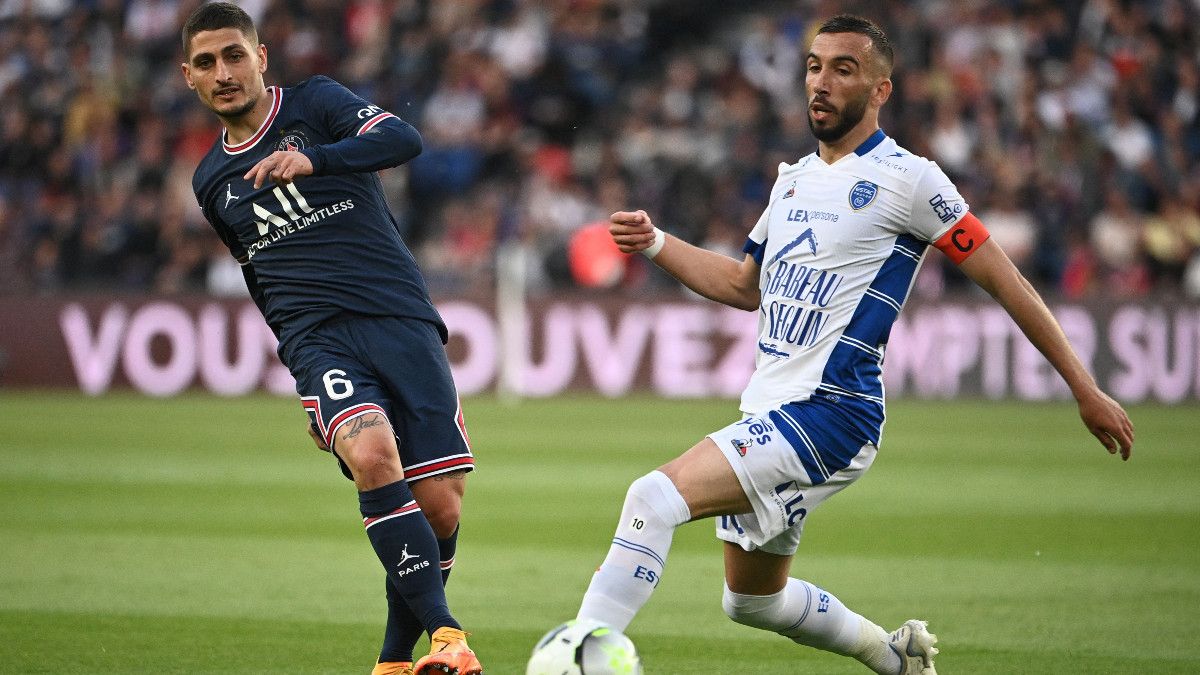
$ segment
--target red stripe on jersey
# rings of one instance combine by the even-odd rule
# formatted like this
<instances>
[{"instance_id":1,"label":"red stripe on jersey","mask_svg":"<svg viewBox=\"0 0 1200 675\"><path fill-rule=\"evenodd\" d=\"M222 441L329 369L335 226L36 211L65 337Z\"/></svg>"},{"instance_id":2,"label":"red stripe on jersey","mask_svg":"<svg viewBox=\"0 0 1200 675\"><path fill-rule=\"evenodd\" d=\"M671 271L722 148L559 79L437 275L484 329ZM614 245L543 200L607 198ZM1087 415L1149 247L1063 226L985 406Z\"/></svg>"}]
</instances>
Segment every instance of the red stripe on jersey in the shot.
<instances>
[{"instance_id":1,"label":"red stripe on jersey","mask_svg":"<svg viewBox=\"0 0 1200 675\"><path fill-rule=\"evenodd\" d=\"M372 525L380 521L407 514L420 511L420 509L415 500L409 502L403 506L387 514L381 516L367 517L363 518L364 527L368 528Z\"/></svg>"},{"instance_id":2,"label":"red stripe on jersey","mask_svg":"<svg viewBox=\"0 0 1200 675\"><path fill-rule=\"evenodd\" d=\"M360 135L368 131L382 121L388 118L393 118L396 116L390 113L385 112L376 116L369 120L361 126L356 135Z\"/></svg>"},{"instance_id":3,"label":"red stripe on jersey","mask_svg":"<svg viewBox=\"0 0 1200 675\"><path fill-rule=\"evenodd\" d=\"M985 226L972 213L968 213L946 232L934 245L945 254L956 264L960 264L980 247L990 236Z\"/></svg>"},{"instance_id":4,"label":"red stripe on jersey","mask_svg":"<svg viewBox=\"0 0 1200 675\"><path fill-rule=\"evenodd\" d=\"M222 144L225 151L232 154L240 153L248 149L257 143L266 133L276 116L281 106L282 93L280 88L272 86L267 89L272 92L273 100L271 108L268 115L262 124L252 137L246 141L235 146L231 146L226 142L227 134L227 130L222 133Z\"/></svg>"},{"instance_id":5,"label":"red stripe on jersey","mask_svg":"<svg viewBox=\"0 0 1200 675\"><path fill-rule=\"evenodd\" d=\"M456 423L463 439L467 447L468 452L470 452L470 442L465 423L465 418L462 409L461 400L456 398L457 406L456 419Z\"/></svg>"},{"instance_id":6,"label":"red stripe on jersey","mask_svg":"<svg viewBox=\"0 0 1200 675\"><path fill-rule=\"evenodd\" d=\"M474 457L467 456L452 459L423 466L409 471L405 471L404 477L406 481L410 481L436 474L442 473L462 467L474 465Z\"/></svg>"},{"instance_id":7,"label":"red stripe on jersey","mask_svg":"<svg viewBox=\"0 0 1200 675\"><path fill-rule=\"evenodd\" d=\"M311 411L314 416L318 429L323 437L324 437L326 430L323 422L318 397L313 397L310 399L302 399L302 405L307 411Z\"/></svg>"}]
</instances>

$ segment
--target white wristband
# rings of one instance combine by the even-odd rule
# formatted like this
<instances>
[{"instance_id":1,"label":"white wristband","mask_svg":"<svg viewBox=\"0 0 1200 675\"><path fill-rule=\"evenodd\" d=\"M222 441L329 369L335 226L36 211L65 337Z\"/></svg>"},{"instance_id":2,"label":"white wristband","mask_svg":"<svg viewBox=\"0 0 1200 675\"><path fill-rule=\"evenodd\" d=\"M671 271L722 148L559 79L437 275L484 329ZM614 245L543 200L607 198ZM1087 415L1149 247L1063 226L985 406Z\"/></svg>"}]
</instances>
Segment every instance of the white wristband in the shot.
<instances>
[{"instance_id":1,"label":"white wristband","mask_svg":"<svg viewBox=\"0 0 1200 675\"><path fill-rule=\"evenodd\" d=\"M655 238L653 243L647 248L639 252L649 259L655 258L660 252L665 245L666 237L665 232L656 227L655 226L654 231Z\"/></svg>"}]
</instances>

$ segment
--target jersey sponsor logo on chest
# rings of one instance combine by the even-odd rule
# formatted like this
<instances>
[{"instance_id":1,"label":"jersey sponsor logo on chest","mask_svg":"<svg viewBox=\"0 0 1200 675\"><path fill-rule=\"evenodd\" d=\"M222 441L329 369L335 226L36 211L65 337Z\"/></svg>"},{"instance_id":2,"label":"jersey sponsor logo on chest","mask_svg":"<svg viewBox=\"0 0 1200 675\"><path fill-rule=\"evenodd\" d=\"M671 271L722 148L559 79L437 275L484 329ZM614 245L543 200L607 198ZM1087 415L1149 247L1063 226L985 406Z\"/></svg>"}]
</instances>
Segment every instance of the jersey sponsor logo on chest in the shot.
<instances>
[{"instance_id":1,"label":"jersey sponsor logo on chest","mask_svg":"<svg viewBox=\"0 0 1200 675\"><path fill-rule=\"evenodd\" d=\"M321 221L327 217L354 208L354 200L344 200L331 205L313 208L294 183L289 183L285 187L275 186L270 193L274 200L266 199L267 205L282 210L282 216L276 211L267 208L257 201L250 203L258 239L248 247L247 252L251 259L264 248L290 234Z\"/></svg>"},{"instance_id":2,"label":"jersey sponsor logo on chest","mask_svg":"<svg viewBox=\"0 0 1200 675\"><path fill-rule=\"evenodd\" d=\"M801 209L790 209L787 214L786 219L789 222L794 222L807 223L811 221L819 221L838 222L839 218L838 214L830 212Z\"/></svg>"}]
</instances>

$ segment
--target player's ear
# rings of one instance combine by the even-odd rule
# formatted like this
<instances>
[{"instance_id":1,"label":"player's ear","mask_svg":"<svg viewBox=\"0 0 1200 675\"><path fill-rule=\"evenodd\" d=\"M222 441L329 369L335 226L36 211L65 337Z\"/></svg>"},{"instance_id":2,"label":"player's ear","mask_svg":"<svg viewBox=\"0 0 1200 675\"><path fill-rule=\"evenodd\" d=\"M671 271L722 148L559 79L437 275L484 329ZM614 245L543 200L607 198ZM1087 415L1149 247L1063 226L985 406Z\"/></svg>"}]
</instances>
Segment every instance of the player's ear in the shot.
<instances>
[{"instance_id":1,"label":"player's ear","mask_svg":"<svg viewBox=\"0 0 1200 675\"><path fill-rule=\"evenodd\" d=\"M890 97L893 87L890 77L885 77L876 84L872 96L872 101L876 106L881 107Z\"/></svg>"},{"instance_id":2,"label":"player's ear","mask_svg":"<svg viewBox=\"0 0 1200 675\"><path fill-rule=\"evenodd\" d=\"M260 43L258 46L259 65L258 70L260 74L264 73L267 69L267 50L265 45Z\"/></svg>"},{"instance_id":3,"label":"player's ear","mask_svg":"<svg viewBox=\"0 0 1200 675\"><path fill-rule=\"evenodd\" d=\"M182 73L186 83L189 89L195 90L196 87L191 77L189 64L185 62L180 64Z\"/></svg>"}]
</instances>

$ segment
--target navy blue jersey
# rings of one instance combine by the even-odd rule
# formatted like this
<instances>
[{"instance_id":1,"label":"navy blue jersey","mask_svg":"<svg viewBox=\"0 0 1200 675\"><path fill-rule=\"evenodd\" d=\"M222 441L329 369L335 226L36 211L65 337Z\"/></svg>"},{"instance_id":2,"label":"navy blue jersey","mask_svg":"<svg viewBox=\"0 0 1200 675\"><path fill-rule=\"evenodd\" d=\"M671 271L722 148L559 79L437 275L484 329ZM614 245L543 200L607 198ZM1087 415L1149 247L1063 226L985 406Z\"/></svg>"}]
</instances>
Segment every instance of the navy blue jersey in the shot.
<instances>
[{"instance_id":1,"label":"navy blue jersey","mask_svg":"<svg viewBox=\"0 0 1200 675\"><path fill-rule=\"evenodd\" d=\"M410 317L432 322L446 340L446 328L433 305L412 254L402 240L375 171L403 163L421 153L421 139L414 127L360 98L332 79L317 75L292 88L268 87L272 107L262 126L244 143L231 147L223 134L199 165L193 177L193 188L204 215L241 265L251 293L280 342L279 353L286 364L295 340L326 319L342 314ZM242 176L259 161L277 150L299 150L311 159L315 172L282 187L268 181L258 190Z\"/></svg>"}]
</instances>

